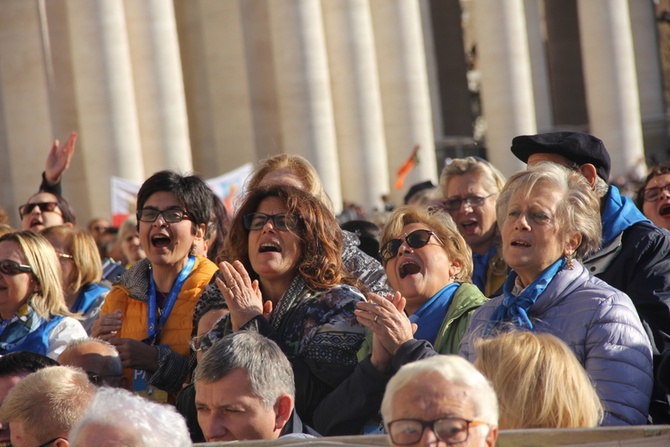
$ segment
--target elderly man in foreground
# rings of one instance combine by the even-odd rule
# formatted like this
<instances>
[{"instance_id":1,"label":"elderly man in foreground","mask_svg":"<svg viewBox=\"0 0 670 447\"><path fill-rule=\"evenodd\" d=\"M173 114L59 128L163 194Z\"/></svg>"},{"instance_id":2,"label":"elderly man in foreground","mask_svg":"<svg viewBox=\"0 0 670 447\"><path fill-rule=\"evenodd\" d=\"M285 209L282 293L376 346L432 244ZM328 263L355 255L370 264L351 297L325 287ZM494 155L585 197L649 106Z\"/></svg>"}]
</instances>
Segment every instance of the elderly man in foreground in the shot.
<instances>
[{"instance_id":1,"label":"elderly man in foreground","mask_svg":"<svg viewBox=\"0 0 670 447\"><path fill-rule=\"evenodd\" d=\"M496 395L488 380L466 360L458 356L450 355L441 355L404 365L388 383L382 403L381 412L392 446L421 446L442 447L457 444L462 447L491 447L495 445L498 434L498 407Z\"/></svg>"},{"instance_id":2,"label":"elderly man in foreground","mask_svg":"<svg viewBox=\"0 0 670 447\"><path fill-rule=\"evenodd\" d=\"M195 402L199 424L207 442L221 442L237 440L251 440L274 439L281 437L314 437L318 435L313 429L302 424L294 408L295 394L294 376L290 362L275 342L255 332L245 330L231 333L215 343L204 355L195 372L194 380L196 393Z\"/></svg>"}]
</instances>

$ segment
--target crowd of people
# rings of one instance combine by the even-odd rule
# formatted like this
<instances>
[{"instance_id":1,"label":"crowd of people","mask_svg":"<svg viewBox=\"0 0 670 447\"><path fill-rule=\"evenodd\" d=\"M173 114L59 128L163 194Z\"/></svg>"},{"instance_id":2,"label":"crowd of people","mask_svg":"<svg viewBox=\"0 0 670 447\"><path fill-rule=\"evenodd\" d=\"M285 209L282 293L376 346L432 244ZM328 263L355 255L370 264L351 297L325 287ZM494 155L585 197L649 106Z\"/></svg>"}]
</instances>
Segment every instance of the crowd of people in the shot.
<instances>
[{"instance_id":1,"label":"crowd of people","mask_svg":"<svg viewBox=\"0 0 670 447\"><path fill-rule=\"evenodd\" d=\"M136 213L116 229L100 217L81 228L59 185L74 153L77 134L50 149L40 189L19 208L20 230L0 221L0 445L26 446L181 445L204 442L386 433L394 447L431 443L494 446L500 429L589 427L670 423L670 164L653 167L633 202L608 183L612 164L601 139L574 131L514 137L510 152L529 166L507 179L491 163L478 157L455 159L442 170L439 185L425 181L411 187L402 205L386 211L383 221L346 220L336 214L313 166L301 156L280 154L258 163L232 216L200 176L165 170L151 174L138 191Z\"/></svg>"}]
</instances>

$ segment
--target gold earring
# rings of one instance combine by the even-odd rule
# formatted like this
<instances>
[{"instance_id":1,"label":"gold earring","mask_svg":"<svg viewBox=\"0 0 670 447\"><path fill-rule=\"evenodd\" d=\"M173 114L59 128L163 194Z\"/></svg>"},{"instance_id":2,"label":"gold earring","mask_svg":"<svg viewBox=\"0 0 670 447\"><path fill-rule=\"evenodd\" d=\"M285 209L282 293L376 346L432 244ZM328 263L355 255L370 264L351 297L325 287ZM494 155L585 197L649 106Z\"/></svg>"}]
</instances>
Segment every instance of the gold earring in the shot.
<instances>
[{"instance_id":1,"label":"gold earring","mask_svg":"<svg viewBox=\"0 0 670 447\"><path fill-rule=\"evenodd\" d=\"M566 255L567 259L566 263L566 267L571 270L574 269L572 254L571 253Z\"/></svg>"}]
</instances>

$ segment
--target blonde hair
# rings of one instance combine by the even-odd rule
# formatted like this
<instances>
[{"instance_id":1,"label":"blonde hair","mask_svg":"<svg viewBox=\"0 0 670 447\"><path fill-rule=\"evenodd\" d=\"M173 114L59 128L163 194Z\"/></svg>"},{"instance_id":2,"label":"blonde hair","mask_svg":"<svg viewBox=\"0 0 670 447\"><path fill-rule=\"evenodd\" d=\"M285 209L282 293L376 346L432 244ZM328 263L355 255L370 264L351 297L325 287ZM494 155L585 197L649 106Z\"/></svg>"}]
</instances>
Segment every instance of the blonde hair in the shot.
<instances>
[{"instance_id":1,"label":"blonde hair","mask_svg":"<svg viewBox=\"0 0 670 447\"><path fill-rule=\"evenodd\" d=\"M292 154L278 154L268 157L261 161L246 183L246 190L250 191L257 188L265 176L274 171L287 170L296 176L302 184L302 189L321 200L334 215L334 210L332 202L325 191L319 176L314 166L308 160L301 156Z\"/></svg>"},{"instance_id":2,"label":"blonde hair","mask_svg":"<svg viewBox=\"0 0 670 447\"><path fill-rule=\"evenodd\" d=\"M443 195L446 199L446 193L448 181L453 177L468 174L477 175L485 190L489 193L499 193L503 188L506 180L504 175L496 168L486 160L476 157L469 156L469 157L453 159L450 164L446 165L443 169L440 176L440 188Z\"/></svg>"},{"instance_id":3,"label":"blonde hair","mask_svg":"<svg viewBox=\"0 0 670 447\"><path fill-rule=\"evenodd\" d=\"M401 234L404 226L414 223L424 224L437 235L450 260L460 261L462 268L455 278L458 282L471 282L473 267L472 255L469 247L457 228L452 218L446 213L440 210L430 210L426 207L418 205L405 205L395 209L389 217L387 223L382 230L380 248L390 240Z\"/></svg>"},{"instance_id":4,"label":"blonde hair","mask_svg":"<svg viewBox=\"0 0 670 447\"><path fill-rule=\"evenodd\" d=\"M500 428L505 429L536 428L573 428L598 426L603 417L603 407L589 376L571 350L562 340L548 333L509 331L500 334L493 338L479 339L474 343L477 356L474 366L491 381L499 399L500 413Z\"/></svg>"},{"instance_id":5,"label":"blonde hair","mask_svg":"<svg viewBox=\"0 0 670 447\"><path fill-rule=\"evenodd\" d=\"M38 440L44 441L60 434L67 434L70 430L84 415L89 404L95 395L96 389L83 371L65 366L51 366L40 370L29 375L20 381L9 393L0 408L0 419L4 421L20 421L33 436Z\"/></svg>"},{"instance_id":6,"label":"blonde hair","mask_svg":"<svg viewBox=\"0 0 670 447\"><path fill-rule=\"evenodd\" d=\"M72 284L65 284L68 293L74 293L84 286L98 282L102 279L102 264L97 246L94 239L90 233L78 227L74 227L67 225L60 225L43 229L40 233L48 239L52 237L59 239L68 247L68 254L72 255L76 276Z\"/></svg>"},{"instance_id":7,"label":"blonde hair","mask_svg":"<svg viewBox=\"0 0 670 447\"><path fill-rule=\"evenodd\" d=\"M33 274L38 284L38 289L30 298L31 306L38 315L48 321L53 316L76 316L69 311L65 301L62 285L60 264L55 250L45 237L29 230L5 234L0 238L0 242L11 241L19 245L26 259L27 264L32 268Z\"/></svg>"},{"instance_id":8,"label":"blonde hair","mask_svg":"<svg viewBox=\"0 0 670 447\"><path fill-rule=\"evenodd\" d=\"M569 232L579 232L582 237L581 245L575 250L574 256L579 259L597 250L600 246L602 235L602 228L599 201L594 191L583 175L557 164L549 162L544 162L533 166L529 166L527 170L518 172L510 178L500 194L496 206L498 225L502 227L507 217L507 211L512 195L519 190L524 190L527 197L538 183L544 183L559 191L564 196L556 205L556 217L559 230L559 238L565 238Z\"/></svg>"}]
</instances>

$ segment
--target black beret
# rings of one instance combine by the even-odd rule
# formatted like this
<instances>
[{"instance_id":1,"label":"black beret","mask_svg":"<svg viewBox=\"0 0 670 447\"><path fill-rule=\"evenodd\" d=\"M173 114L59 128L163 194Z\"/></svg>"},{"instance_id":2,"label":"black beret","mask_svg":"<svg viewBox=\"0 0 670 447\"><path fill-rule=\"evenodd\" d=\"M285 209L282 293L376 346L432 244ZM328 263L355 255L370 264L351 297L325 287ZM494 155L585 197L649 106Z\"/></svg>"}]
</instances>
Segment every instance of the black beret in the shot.
<instances>
[{"instance_id":1,"label":"black beret","mask_svg":"<svg viewBox=\"0 0 670 447\"><path fill-rule=\"evenodd\" d=\"M602 141L591 135L578 132L556 132L534 135L516 136L512 141L511 152L520 160L527 163L530 155L539 153L556 154L561 155L567 159L580 165L588 163L593 164L596 168L598 176L607 182L609 178L611 167L610 157Z\"/></svg>"}]
</instances>

